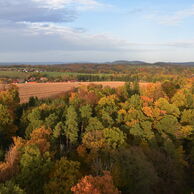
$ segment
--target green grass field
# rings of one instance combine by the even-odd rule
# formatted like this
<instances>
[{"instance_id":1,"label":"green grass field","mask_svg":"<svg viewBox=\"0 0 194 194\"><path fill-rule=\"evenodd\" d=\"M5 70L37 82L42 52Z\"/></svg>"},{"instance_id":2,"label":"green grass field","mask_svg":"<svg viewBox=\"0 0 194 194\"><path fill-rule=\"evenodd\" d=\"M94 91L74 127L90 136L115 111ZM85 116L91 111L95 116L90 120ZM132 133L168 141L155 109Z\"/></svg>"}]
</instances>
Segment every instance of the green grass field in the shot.
<instances>
[{"instance_id":1,"label":"green grass field","mask_svg":"<svg viewBox=\"0 0 194 194\"><path fill-rule=\"evenodd\" d=\"M0 78L18 78L23 79L27 78L30 74L30 73L21 72L13 71L0 71Z\"/></svg>"},{"instance_id":2,"label":"green grass field","mask_svg":"<svg viewBox=\"0 0 194 194\"><path fill-rule=\"evenodd\" d=\"M41 73L37 73L43 76L45 76L49 78L54 78L68 76L73 76L71 77L79 75L82 76L86 75L97 76L109 76L112 74L92 74L80 73L64 72L39 72ZM37 74L34 72L27 72L29 73L14 71L0 71L0 78L13 78L24 79L30 76L30 75Z\"/></svg>"},{"instance_id":3,"label":"green grass field","mask_svg":"<svg viewBox=\"0 0 194 194\"><path fill-rule=\"evenodd\" d=\"M43 72L42 74L47 76L50 77L63 77L65 75L73 75L71 76L75 75L73 76L80 75L85 75L100 76L109 76L113 74L94 74L80 73L66 72Z\"/></svg>"}]
</instances>

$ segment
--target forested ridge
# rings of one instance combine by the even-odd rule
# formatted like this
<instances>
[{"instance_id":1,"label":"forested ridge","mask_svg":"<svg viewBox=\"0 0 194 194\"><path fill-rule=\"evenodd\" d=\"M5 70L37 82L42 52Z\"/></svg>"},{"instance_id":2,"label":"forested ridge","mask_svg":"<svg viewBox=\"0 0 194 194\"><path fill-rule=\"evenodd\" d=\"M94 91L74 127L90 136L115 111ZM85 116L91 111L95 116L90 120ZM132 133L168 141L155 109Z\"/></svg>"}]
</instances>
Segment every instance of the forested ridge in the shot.
<instances>
[{"instance_id":1,"label":"forested ridge","mask_svg":"<svg viewBox=\"0 0 194 194\"><path fill-rule=\"evenodd\" d=\"M6 90L0 91L0 194L43 194L66 194L70 193L79 194L178 194L189 194L194 191L194 84L191 78L176 77L170 80L159 83L151 83L140 89L138 81L128 82L122 87L113 88L96 85L82 86L52 99L46 99L42 100L32 96L27 104L21 104L17 87L11 85Z\"/></svg>"}]
</instances>

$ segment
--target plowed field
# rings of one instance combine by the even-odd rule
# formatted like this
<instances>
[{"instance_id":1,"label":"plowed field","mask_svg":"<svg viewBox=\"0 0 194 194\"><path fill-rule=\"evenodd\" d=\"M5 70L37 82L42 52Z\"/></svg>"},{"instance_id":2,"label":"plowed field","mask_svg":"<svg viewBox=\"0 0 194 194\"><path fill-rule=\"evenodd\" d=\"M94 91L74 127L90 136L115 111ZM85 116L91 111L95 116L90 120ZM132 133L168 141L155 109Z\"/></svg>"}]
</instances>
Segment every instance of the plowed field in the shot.
<instances>
[{"instance_id":1,"label":"plowed field","mask_svg":"<svg viewBox=\"0 0 194 194\"><path fill-rule=\"evenodd\" d=\"M103 86L118 87L124 85L124 82L61 82L57 83L32 83L20 84L16 84L19 89L21 103L26 103L31 96L36 96L39 98L46 98L54 96L59 94L70 90L76 87L78 87L82 85L87 85L92 83L97 84L102 84Z\"/></svg>"},{"instance_id":2,"label":"plowed field","mask_svg":"<svg viewBox=\"0 0 194 194\"><path fill-rule=\"evenodd\" d=\"M71 90L72 89L83 85L96 84L100 84L104 86L116 87L123 86L125 82L59 82L57 83L34 83L16 84L16 85L19 89L20 99L21 103L29 102L28 101L31 96L32 96L40 98L45 98L52 97ZM4 89L8 87L8 85L0 84L0 90ZM147 86L150 84L148 83L140 83L140 85L142 88Z\"/></svg>"}]
</instances>

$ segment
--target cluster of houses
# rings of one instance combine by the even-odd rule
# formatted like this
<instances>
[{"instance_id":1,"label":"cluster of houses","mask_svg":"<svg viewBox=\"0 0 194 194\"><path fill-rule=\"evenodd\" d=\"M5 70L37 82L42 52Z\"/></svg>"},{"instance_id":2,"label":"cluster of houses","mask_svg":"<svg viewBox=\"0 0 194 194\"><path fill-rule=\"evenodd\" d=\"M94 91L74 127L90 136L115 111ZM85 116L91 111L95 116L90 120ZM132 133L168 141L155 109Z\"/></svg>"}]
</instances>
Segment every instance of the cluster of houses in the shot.
<instances>
[{"instance_id":1,"label":"cluster of houses","mask_svg":"<svg viewBox=\"0 0 194 194\"><path fill-rule=\"evenodd\" d=\"M19 69L16 71L28 73L31 72L38 73L45 72L45 70L36 69L32 68L26 68L22 69Z\"/></svg>"},{"instance_id":2,"label":"cluster of houses","mask_svg":"<svg viewBox=\"0 0 194 194\"><path fill-rule=\"evenodd\" d=\"M43 83L48 82L48 78L46 77L41 77L38 79L35 77L31 77L28 79L16 79L11 82L15 84L24 83L41 83L39 82Z\"/></svg>"}]
</instances>

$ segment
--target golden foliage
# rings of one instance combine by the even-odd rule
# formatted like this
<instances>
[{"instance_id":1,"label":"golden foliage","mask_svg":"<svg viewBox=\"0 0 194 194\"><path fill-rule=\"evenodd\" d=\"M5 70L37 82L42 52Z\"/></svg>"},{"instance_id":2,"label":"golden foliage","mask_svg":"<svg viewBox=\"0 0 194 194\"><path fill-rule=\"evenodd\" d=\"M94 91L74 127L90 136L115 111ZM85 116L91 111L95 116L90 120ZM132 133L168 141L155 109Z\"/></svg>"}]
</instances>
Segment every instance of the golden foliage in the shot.
<instances>
[{"instance_id":1,"label":"golden foliage","mask_svg":"<svg viewBox=\"0 0 194 194\"><path fill-rule=\"evenodd\" d=\"M39 148L42 154L49 150L50 146L50 144L48 140L48 138L51 132L50 131L43 128L39 128L39 129L34 130L31 135L31 139L27 141L19 137L13 137L13 141L14 143L10 148L5 157L5 162L0 163L0 182L4 182L4 181L8 180L18 172L19 168L18 164L19 164L20 157L21 153L21 148L22 148L27 145L29 145L36 144Z\"/></svg>"},{"instance_id":2,"label":"golden foliage","mask_svg":"<svg viewBox=\"0 0 194 194\"><path fill-rule=\"evenodd\" d=\"M8 180L18 172L19 168L18 164L19 162L20 154L18 150L18 147L16 146L11 146L5 157L5 162L1 163L0 164L0 182L4 182L4 181Z\"/></svg>"},{"instance_id":3,"label":"golden foliage","mask_svg":"<svg viewBox=\"0 0 194 194\"><path fill-rule=\"evenodd\" d=\"M47 129L46 130L43 126L42 128L40 128L33 130L31 134L30 133L31 138L27 143L27 145L36 144L39 148L41 152L42 153L46 153L44 152L49 151L50 145L49 141L49 137L51 133L51 130Z\"/></svg>"}]
</instances>

